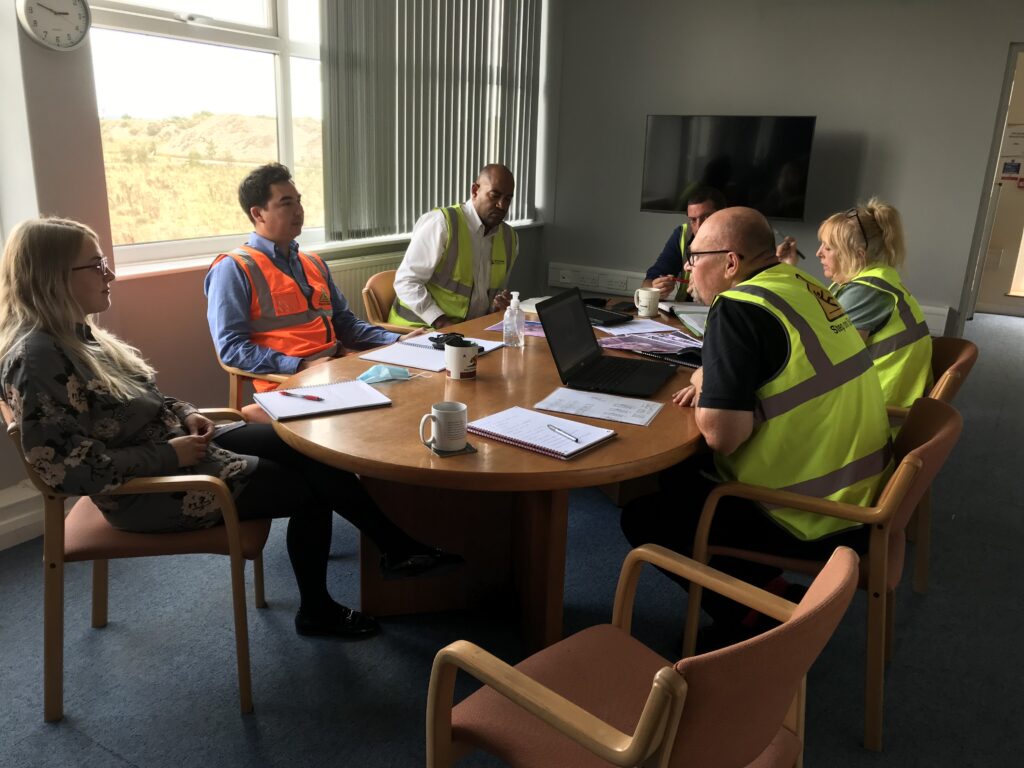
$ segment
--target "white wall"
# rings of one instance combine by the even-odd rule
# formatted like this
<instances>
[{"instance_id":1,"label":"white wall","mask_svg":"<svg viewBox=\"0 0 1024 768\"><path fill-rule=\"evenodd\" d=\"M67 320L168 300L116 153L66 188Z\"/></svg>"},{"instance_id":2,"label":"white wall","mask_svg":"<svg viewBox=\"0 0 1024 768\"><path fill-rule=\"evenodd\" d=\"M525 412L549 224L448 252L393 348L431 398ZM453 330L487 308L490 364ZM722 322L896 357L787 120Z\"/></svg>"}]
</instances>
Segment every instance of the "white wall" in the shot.
<instances>
[{"instance_id":1,"label":"white wall","mask_svg":"<svg viewBox=\"0 0 1024 768\"><path fill-rule=\"evenodd\" d=\"M809 183L806 224L781 228L798 238L811 272L822 274L814 258L817 222L875 193L893 203L903 213L910 254L904 278L923 304L958 306L982 190L1010 42L1024 40L1024 4L1016 0L990 0L978 3L918 0L875 0L853 3L830 0L718 0L711 2L589 0L562 3L562 68L554 214L545 229L546 260L637 270L650 266L679 217L638 211L646 114L810 114L818 117Z\"/></svg>"}]
</instances>

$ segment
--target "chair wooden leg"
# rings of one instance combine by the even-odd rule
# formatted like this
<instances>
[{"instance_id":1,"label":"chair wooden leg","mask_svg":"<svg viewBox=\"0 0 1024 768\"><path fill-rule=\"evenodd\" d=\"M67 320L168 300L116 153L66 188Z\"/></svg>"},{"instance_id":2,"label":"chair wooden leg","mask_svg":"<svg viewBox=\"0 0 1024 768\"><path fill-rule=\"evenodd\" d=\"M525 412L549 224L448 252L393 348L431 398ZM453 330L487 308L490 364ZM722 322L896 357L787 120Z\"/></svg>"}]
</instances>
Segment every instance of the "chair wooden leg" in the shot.
<instances>
[{"instance_id":1,"label":"chair wooden leg","mask_svg":"<svg viewBox=\"0 0 1024 768\"><path fill-rule=\"evenodd\" d=\"M931 512L930 489L926 489L915 511L916 526L914 526L916 534L915 539L914 568L913 588L915 593L922 594L927 593L930 555L930 528Z\"/></svg>"},{"instance_id":2,"label":"chair wooden leg","mask_svg":"<svg viewBox=\"0 0 1024 768\"><path fill-rule=\"evenodd\" d=\"M252 693L245 590L244 566L245 560L240 556L231 558L231 580L234 614L237 666L240 702L241 713L249 713L253 711Z\"/></svg>"},{"instance_id":3,"label":"chair wooden leg","mask_svg":"<svg viewBox=\"0 0 1024 768\"><path fill-rule=\"evenodd\" d=\"M887 590L885 600L885 629L884 660L887 665L893 657L895 621L894 617L895 609L895 590Z\"/></svg>"},{"instance_id":4,"label":"chair wooden leg","mask_svg":"<svg viewBox=\"0 0 1024 768\"><path fill-rule=\"evenodd\" d=\"M255 604L257 608L262 609L268 608L265 597L263 561L262 552L253 560L253 575Z\"/></svg>"},{"instance_id":5,"label":"chair wooden leg","mask_svg":"<svg viewBox=\"0 0 1024 768\"><path fill-rule=\"evenodd\" d=\"M48 722L60 721L63 716L63 662L64 552L63 503L51 497L46 500L44 523L44 581L43 682L44 720Z\"/></svg>"},{"instance_id":6,"label":"chair wooden leg","mask_svg":"<svg viewBox=\"0 0 1024 768\"><path fill-rule=\"evenodd\" d=\"M108 625L108 586L109 562L105 559L97 559L92 562L92 628L102 628Z\"/></svg>"},{"instance_id":7,"label":"chair wooden leg","mask_svg":"<svg viewBox=\"0 0 1024 768\"><path fill-rule=\"evenodd\" d=\"M867 608L865 690L864 746L871 751L882 751L882 740L886 614L886 583L888 531L887 526L874 526L872 532L869 553L868 604Z\"/></svg>"}]
</instances>

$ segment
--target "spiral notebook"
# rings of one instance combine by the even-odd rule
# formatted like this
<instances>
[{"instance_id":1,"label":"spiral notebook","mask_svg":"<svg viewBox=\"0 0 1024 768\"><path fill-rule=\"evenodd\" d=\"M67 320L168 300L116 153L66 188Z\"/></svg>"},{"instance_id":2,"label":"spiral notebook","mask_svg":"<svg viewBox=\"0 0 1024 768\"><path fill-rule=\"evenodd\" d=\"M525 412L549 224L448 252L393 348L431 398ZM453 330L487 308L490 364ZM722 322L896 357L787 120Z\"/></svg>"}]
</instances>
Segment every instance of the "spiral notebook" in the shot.
<instances>
[{"instance_id":1,"label":"spiral notebook","mask_svg":"<svg viewBox=\"0 0 1024 768\"><path fill-rule=\"evenodd\" d=\"M568 459L607 441L617 435L614 430L595 426L538 412L517 406L471 422L467 426L468 432L534 451L555 458Z\"/></svg>"},{"instance_id":2,"label":"spiral notebook","mask_svg":"<svg viewBox=\"0 0 1024 768\"><path fill-rule=\"evenodd\" d=\"M304 387L274 390L255 394L253 399L275 420L281 420L297 418L391 405L392 400L361 380L352 380Z\"/></svg>"}]
</instances>

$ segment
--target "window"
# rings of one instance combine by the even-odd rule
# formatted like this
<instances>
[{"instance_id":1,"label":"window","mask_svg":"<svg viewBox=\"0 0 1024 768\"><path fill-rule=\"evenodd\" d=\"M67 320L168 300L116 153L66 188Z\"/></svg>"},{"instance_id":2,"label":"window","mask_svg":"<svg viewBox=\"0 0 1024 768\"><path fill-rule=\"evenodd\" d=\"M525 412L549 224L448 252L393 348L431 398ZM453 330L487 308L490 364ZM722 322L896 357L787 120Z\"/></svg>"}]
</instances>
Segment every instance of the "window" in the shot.
<instances>
[{"instance_id":1,"label":"window","mask_svg":"<svg viewBox=\"0 0 1024 768\"><path fill-rule=\"evenodd\" d=\"M325 187L327 233L336 240L409 232L423 211L467 199L472 179L481 166L494 161L509 166L516 178L516 190L509 220L522 220L534 217L541 0L340 0L323 4L327 55L324 129L330 151Z\"/></svg>"},{"instance_id":2,"label":"window","mask_svg":"<svg viewBox=\"0 0 1024 768\"><path fill-rule=\"evenodd\" d=\"M227 0L215 4L166 0L132 3L98 2L94 3L93 61L113 238L119 264L169 257L205 254L235 246L251 226L237 202L237 185L251 168L277 160L290 166L306 203L306 239L323 239L323 187L319 57L319 14L317 0Z\"/></svg>"}]
</instances>

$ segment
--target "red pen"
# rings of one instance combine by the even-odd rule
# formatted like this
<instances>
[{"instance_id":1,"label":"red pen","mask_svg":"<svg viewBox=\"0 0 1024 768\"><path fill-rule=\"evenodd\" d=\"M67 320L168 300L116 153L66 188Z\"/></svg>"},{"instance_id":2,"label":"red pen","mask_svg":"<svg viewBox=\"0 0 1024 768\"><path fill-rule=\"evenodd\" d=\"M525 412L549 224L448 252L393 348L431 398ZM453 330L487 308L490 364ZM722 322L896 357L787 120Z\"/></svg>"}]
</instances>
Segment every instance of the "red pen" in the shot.
<instances>
[{"instance_id":1,"label":"red pen","mask_svg":"<svg viewBox=\"0 0 1024 768\"><path fill-rule=\"evenodd\" d=\"M325 399L319 396L306 394L299 394L291 392L284 390L279 390L280 394L284 395L284 396L300 398L311 401L321 402Z\"/></svg>"},{"instance_id":2,"label":"red pen","mask_svg":"<svg viewBox=\"0 0 1024 768\"><path fill-rule=\"evenodd\" d=\"M684 284L689 282L687 278L678 277L674 276L668 276L674 281L678 283L684 283Z\"/></svg>"}]
</instances>

